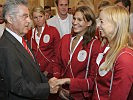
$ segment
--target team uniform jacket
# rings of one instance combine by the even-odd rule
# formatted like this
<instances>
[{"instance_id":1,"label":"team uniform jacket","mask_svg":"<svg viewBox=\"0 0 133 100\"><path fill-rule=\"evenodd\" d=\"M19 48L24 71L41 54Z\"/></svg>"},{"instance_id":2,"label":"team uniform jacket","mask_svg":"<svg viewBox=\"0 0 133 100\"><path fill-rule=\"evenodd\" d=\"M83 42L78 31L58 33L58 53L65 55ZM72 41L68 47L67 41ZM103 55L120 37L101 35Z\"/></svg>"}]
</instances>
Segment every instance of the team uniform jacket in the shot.
<instances>
[{"instance_id":1,"label":"team uniform jacket","mask_svg":"<svg viewBox=\"0 0 133 100\"><path fill-rule=\"evenodd\" d=\"M46 24L43 32L40 39L39 46L36 42L35 38L35 34L32 30L31 45L32 49L34 53L38 63L39 63L41 71L43 72L44 71L49 71L47 72L52 73L52 66L48 64L52 64L53 60L54 61L57 50L58 44L60 40L59 32L56 30L57 29L51 26L49 26Z\"/></svg>"},{"instance_id":2,"label":"team uniform jacket","mask_svg":"<svg viewBox=\"0 0 133 100\"><path fill-rule=\"evenodd\" d=\"M133 50L132 50L128 48L123 48L118 55L114 64L113 69L114 70L111 70L107 71L105 75L101 76L101 74L99 74L99 69L98 69L96 81L97 86L95 86L93 97L93 99L91 100L132 100L133 98ZM101 61L100 65L101 64L104 62L106 54L105 55ZM112 81L112 87L111 84L111 79ZM99 99L98 97L99 94Z\"/></svg>"},{"instance_id":3,"label":"team uniform jacket","mask_svg":"<svg viewBox=\"0 0 133 100\"><path fill-rule=\"evenodd\" d=\"M71 34L66 34L62 39L59 46L59 50L58 50L56 62L54 66L54 76L58 78L71 78L71 82L69 87L71 95L72 95L75 100L81 100L85 99L86 95L88 97L89 90L92 90L93 86L95 73L95 69L97 66L95 62L96 59L99 52L100 46L100 41L96 40L98 39L93 39L89 42L87 46L83 48L82 43L83 42L81 39L81 41L75 50L72 56L71 61L70 60L70 42L72 37ZM89 67L88 76L91 78L85 79L86 70L88 59L89 52L90 50L90 46L92 43L93 41L93 44L91 52L91 57Z\"/></svg>"}]
</instances>

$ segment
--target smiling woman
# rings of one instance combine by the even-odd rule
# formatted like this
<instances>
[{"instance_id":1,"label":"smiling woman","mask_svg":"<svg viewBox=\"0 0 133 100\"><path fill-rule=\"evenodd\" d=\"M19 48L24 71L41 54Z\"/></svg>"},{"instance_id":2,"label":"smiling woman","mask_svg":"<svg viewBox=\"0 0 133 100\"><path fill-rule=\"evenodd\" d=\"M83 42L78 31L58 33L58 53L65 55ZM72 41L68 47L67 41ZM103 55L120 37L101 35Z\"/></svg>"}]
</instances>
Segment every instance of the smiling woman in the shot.
<instances>
[{"instance_id":1,"label":"smiling woman","mask_svg":"<svg viewBox=\"0 0 133 100\"><path fill-rule=\"evenodd\" d=\"M102 36L106 38L108 40L109 48L110 49L105 49L106 53L104 52L103 51L104 55L98 58L101 58L99 65L98 71L97 72L97 76L95 80L95 86L93 98L95 100L132 100L133 96L131 93L133 93L133 87L132 89L133 81L133 66L132 68L133 62L133 41L130 36L129 31L129 14L128 10L123 7L117 6L109 6L107 7L102 9L102 10L100 13L100 22L101 20L100 27Z\"/></svg>"},{"instance_id":2,"label":"smiling woman","mask_svg":"<svg viewBox=\"0 0 133 100\"><path fill-rule=\"evenodd\" d=\"M77 8L74 14L73 21L72 20L73 31L71 34L67 34L62 37L57 53L57 57L53 67L54 75L54 76L58 78L62 78L63 79L58 79L55 85L62 85L62 87L59 92L60 99L61 98L69 98L65 100L72 98L75 100L91 100L92 92L93 88L95 73L94 73L97 67L96 63L95 62L97 56L99 52L100 46L100 41L94 38L95 34L96 25L95 16L93 12L89 7L85 6L81 6Z\"/></svg>"}]
</instances>

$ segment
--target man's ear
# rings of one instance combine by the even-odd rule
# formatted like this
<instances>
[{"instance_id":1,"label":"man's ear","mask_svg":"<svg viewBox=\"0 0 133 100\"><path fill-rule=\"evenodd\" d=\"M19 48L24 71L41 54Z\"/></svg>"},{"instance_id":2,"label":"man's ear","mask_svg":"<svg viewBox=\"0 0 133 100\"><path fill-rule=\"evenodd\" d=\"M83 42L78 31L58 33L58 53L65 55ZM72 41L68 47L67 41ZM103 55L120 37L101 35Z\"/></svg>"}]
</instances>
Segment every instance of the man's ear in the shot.
<instances>
[{"instance_id":1,"label":"man's ear","mask_svg":"<svg viewBox=\"0 0 133 100\"><path fill-rule=\"evenodd\" d=\"M8 23L12 24L13 23L13 19L12 16L8 15L6 17Z\"/></svg>"},{"instance_id":2,"label":"man's ear","mask_svg":"<svg viewBox=\"0 0 133 100\"><path fill-rule=\"evenodd\" d=\"M86 26L91 26L92 25L92 21L90 20L91 21L87 22L88 25Z\"/></svg>"}]
</instances>

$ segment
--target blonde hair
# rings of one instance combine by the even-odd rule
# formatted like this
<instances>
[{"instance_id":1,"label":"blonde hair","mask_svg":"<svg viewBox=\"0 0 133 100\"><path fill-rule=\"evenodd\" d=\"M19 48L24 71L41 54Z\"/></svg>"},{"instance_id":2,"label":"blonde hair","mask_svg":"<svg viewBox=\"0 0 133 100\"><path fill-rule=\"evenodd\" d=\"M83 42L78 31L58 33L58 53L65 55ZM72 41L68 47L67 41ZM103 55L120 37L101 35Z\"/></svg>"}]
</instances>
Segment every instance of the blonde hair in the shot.
<instances>
[{"instance_id":1,"label":"blonde hair","mask_svg":"<svg viewBox=\"0 0 133 100\"><path fill-rule=\"evenodd\" d=\"M37 6L33 8L31 12L31 16L33 17L33 13L35 12L42 13L44 16L45 14L45 12L42 6Z\"/></svg>"},{"instance_id":2,"label":"blonde hair","mask_svg":"<svg viewBox=\"0 0 133 100\"><path fill-rule=\"evenodd\" d=\"M113 65L115 62L116 58L118 55L120 51L123 47L127 46L127 45L131 47L133 46L133 42L131 38L130 39L129 30L129 13L124 7L114 6L110 6L105 8L101 11L105 14L108 21L109 22L115 25L114 28L115 26L115 31L110 38L110 39L109 43L110 41L112 42L113 40L113 46L112 46L107 54L106 59L105 57L105 62L102 64L100 68L102 69L100 70L108 70L112 69Z\"/></svg>"},{"instance_id":3,"label":"blonde hair","mask_svg":"<svg viewBox=\"0 0 133 100\"><path fill-rule=\"evenodd\" d=\"M89 6L87 7L91 8L91 9L95 14L95 9L93 3L92 4L91 0L78 0L77 5L77 7L84 6Z\"/></svg>"}]
</instances>

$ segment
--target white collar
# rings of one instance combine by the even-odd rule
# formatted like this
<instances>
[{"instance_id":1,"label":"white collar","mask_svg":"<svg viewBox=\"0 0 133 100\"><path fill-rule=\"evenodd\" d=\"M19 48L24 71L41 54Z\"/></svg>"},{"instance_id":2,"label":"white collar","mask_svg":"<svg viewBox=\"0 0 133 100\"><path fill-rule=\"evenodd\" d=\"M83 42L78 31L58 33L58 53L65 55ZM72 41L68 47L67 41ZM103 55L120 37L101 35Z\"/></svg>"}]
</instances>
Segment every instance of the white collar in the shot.
<instances>
[{"instance_id":1,"label":"white collar","mask_svg":"<svg viewBox=\"0 0 133 100\"><path fill-rule=\"evenodd\" d=\"M72 46L72 42L76 36L71 38L70 47L70 61L71 61L73 54L76 49L81 41L82 41L83 37L84 36L81 36L73 50L72 52L71 50Z\"/></svg>"},{"instance_id":2,"label":"white collar","mask_svg":"<svg viewBox=\"0 0 133 100\"><path fill-rule=\"evenodd\" d=\"M37 34L39 32L35 29L37 28L32 29L36 32L33 33ZM44 26L43 26L41 31L41 35L42 34L44 30Z\"/></svg>"},{"instance_id":3,"label":"white collar","mask_svg":"<svg viewBox=\"0 0 133 100\"><path fill-rule=\"evenodd\" d=\"M12 31L8 28L5 29L12 35L22 44L22 37L18 35L14 32Z\"/></svg>"},{"instance_id":4,"label":"white collar","mask_svg":"<svg viewBox=\"0 0 133 100\"><path fill-rule=\"evenodd\" d=\"M65 22L68 20L68 13L67 16L63 21L60 17L58 13L57 15L57 18L60 20L58 21Z\"/></svg>"}]
</instances>

